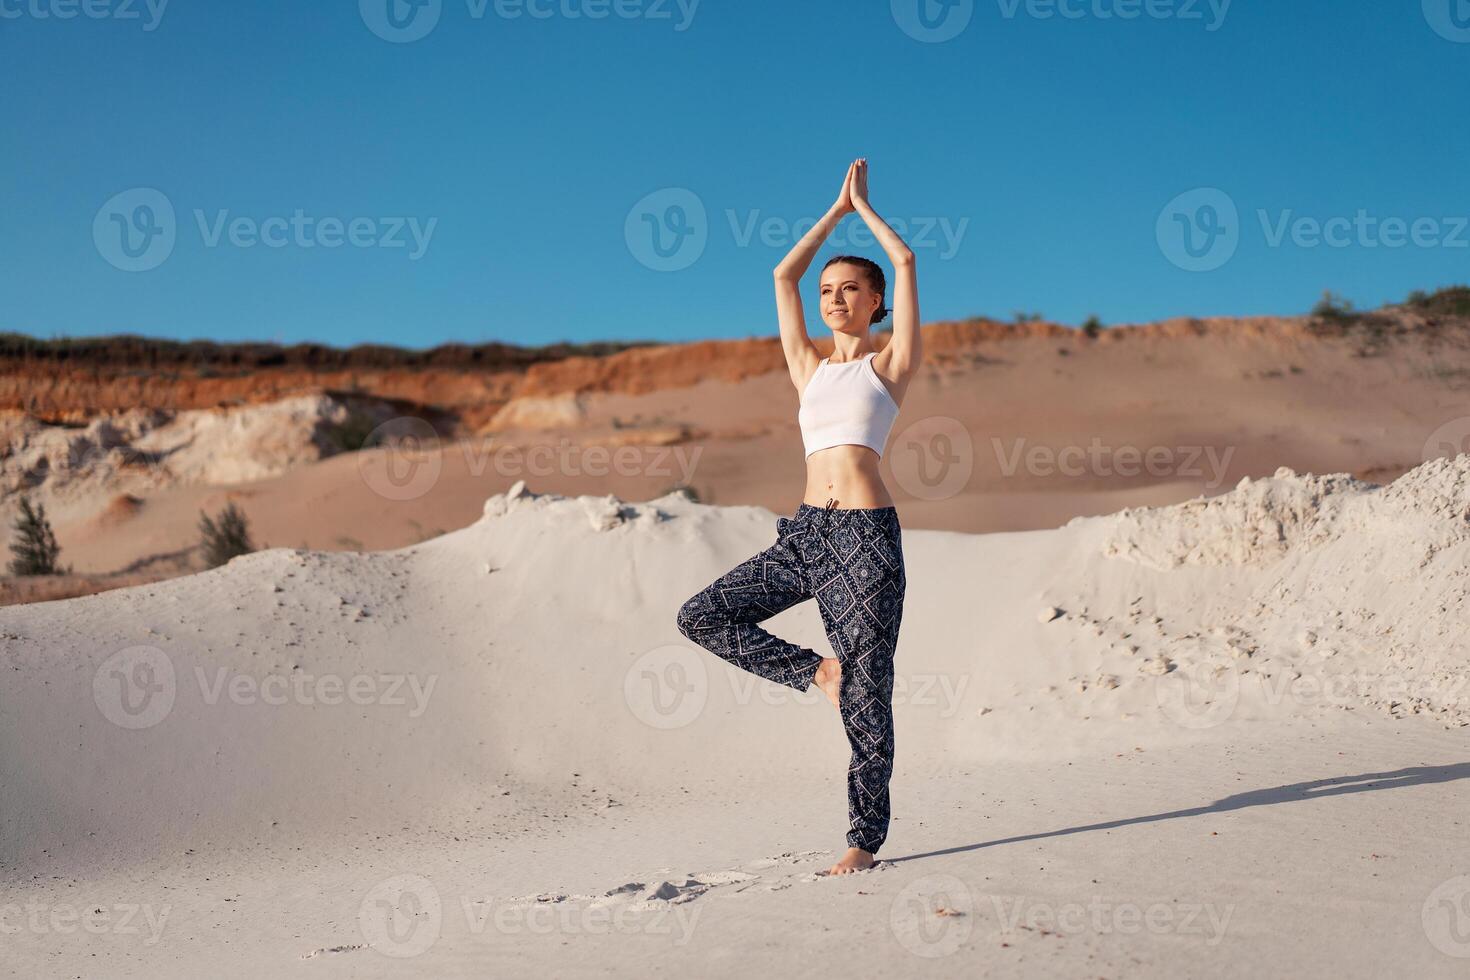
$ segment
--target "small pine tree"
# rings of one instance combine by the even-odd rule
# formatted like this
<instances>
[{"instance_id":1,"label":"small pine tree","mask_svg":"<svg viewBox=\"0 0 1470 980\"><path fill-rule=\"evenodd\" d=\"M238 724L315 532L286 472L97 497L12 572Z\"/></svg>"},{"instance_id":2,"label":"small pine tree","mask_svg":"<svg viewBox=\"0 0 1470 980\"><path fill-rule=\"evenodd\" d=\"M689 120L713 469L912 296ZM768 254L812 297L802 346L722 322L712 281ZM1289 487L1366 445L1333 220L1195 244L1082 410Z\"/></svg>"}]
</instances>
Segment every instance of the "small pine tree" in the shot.
<instances>
[{"instance_id":1,"label":"small pine tree","mask_svg":"<svg viewBox=\"0 0 1470 980\"><path fill-rule=\"evenodd\" d=\"M219 514L217 522L202 511L199 525L202 536L202 547L208 567L217 567L240 555L253 552L257 549L250 538L247 519L232 500Z\"/></svg>"},{"instance_id":2,"label":"small pine tree","mask_svg":"<svg viewBox=\"0 0 1470 980\"><path fill-rule=\"evenodd\" d=\"M1096 315L1092 315L1086 320L1082 326L1082 333L1090 339L1096 339L1103 328L1101 321Z\"/></svg>"},{"instance_id":3,"label":"small pine tree","mask_svg":"<svg viewBox=\"0 0 1470 980\"><path fill-rule=\"evenodd\" d=\"M20 501L21 513L14 525L16 538L11 545L13 557L9 566L11 573L16 576L47 575L57 574L61 571L57 565L60 549L49 521L45 516L44 505L38 504L33 507L28 497L23 496Z\"/></svg>"}]
</instances>

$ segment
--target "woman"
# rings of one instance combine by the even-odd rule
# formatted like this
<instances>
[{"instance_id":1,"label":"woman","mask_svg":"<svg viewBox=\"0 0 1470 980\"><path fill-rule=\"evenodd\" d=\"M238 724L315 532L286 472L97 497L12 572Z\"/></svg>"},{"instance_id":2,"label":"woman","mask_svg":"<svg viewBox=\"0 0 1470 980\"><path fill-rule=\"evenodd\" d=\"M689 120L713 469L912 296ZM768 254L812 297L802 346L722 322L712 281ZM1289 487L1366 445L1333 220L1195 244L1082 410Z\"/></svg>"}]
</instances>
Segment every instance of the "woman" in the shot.
<instances>
[{"instance_id":1,"label":"woman","mask_svg":"<svg viewBox=\"0 0 1470 980\"><path fill-rule=\"evenodd\" d=\"M814 682L839 709L852 752L847 781L850 822L845 855L826 873L843 874L870 868L887 835L890 813L889 785L894 753L892 702L894 659L906 584L899 517L879 471L879 461L905 392L921 358L914 255L867 202L867 159L852 162L837 200L825 216L788 254L774 272L781 338L790 376L800 396L798 419L806 452L807 476L804 498L793 518L777 518L777 542L724 575L683 604L676 621L683 635L733 664L766 679L804 692ZM867 259L839 255L824 266L820 283L821 314L834 335L832 355L822 359L807 334L798 284L822 244L844 215L858 212L883 247L894 268L893 331L888 343L878 352L869 327L885 317L886 285L882 269ZM791 606L815 597L835 657L827 657L776 637L757 625Z\"/></svg>"}]
</instances>

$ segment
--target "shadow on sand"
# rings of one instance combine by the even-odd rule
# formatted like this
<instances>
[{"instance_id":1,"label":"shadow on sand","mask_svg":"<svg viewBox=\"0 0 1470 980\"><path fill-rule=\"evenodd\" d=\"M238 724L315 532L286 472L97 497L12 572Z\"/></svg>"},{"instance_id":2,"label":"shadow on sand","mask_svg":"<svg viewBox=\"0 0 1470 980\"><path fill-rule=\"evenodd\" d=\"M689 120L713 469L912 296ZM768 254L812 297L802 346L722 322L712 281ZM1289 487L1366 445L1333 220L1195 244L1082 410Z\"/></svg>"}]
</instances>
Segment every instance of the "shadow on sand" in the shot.
<instances>
[{"instance_id":1,"label":"shadow on sand","mask_svg":"<svg viewBox=\"0 0 1470 980\"><path fill-rule=\"evenodd\" d=\"M893 863L954 854L1007 844L1115 828L1170 819L1195 816L1338 795L1446 782L1470 777L1470 762L1445 766L1416 767L1384 772L1334 777L1235 794L1202 806L1017 836L882 860Z\"/></svg>"}]
</instances>

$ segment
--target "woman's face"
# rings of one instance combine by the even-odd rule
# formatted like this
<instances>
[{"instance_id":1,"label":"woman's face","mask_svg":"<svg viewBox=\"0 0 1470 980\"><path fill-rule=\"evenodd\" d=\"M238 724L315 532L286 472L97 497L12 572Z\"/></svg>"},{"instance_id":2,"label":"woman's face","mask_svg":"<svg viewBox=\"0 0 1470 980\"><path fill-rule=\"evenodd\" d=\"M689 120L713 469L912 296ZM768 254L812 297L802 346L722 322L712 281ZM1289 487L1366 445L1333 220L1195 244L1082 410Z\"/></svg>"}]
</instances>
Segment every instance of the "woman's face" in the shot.
<instances>
[{"instance_id":1,"label":"woman's face","mask_svg":"<svg viewBox=\"0 0 1470 980\"><path fill-rule=\"evenodd\" d=\"M823 271L820 283L820 301L823 320L836 333L862 334L868 327L872 316L882 301L880 295L870 287L864 269L846 262L832 265Z\"/></svg>"}]
</instances>

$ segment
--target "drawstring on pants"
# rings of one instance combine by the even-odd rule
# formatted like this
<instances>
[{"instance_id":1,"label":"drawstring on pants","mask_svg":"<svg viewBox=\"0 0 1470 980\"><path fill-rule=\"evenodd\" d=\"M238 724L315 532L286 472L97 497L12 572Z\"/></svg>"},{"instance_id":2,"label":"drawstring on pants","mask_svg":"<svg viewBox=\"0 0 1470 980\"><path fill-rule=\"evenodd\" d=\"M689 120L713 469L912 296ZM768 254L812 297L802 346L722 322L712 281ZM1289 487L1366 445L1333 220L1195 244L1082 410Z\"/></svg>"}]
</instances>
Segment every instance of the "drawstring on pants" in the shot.
<instances>
[{"instance_id":1,"label":"drawstring on pants","mask_svg":"<svg viewBox=\"0 0 1470 980\"><path fill-rule=\"evenodd\" d=\"M837 499L830 497L821 512L809 521L801 521L792 518L780 517L777 521L778 540L793 540L811 533L816 534L822 541L830 546L827 532L830 528L830 514L836 507Z\"/></svg>"}]
</instances>

